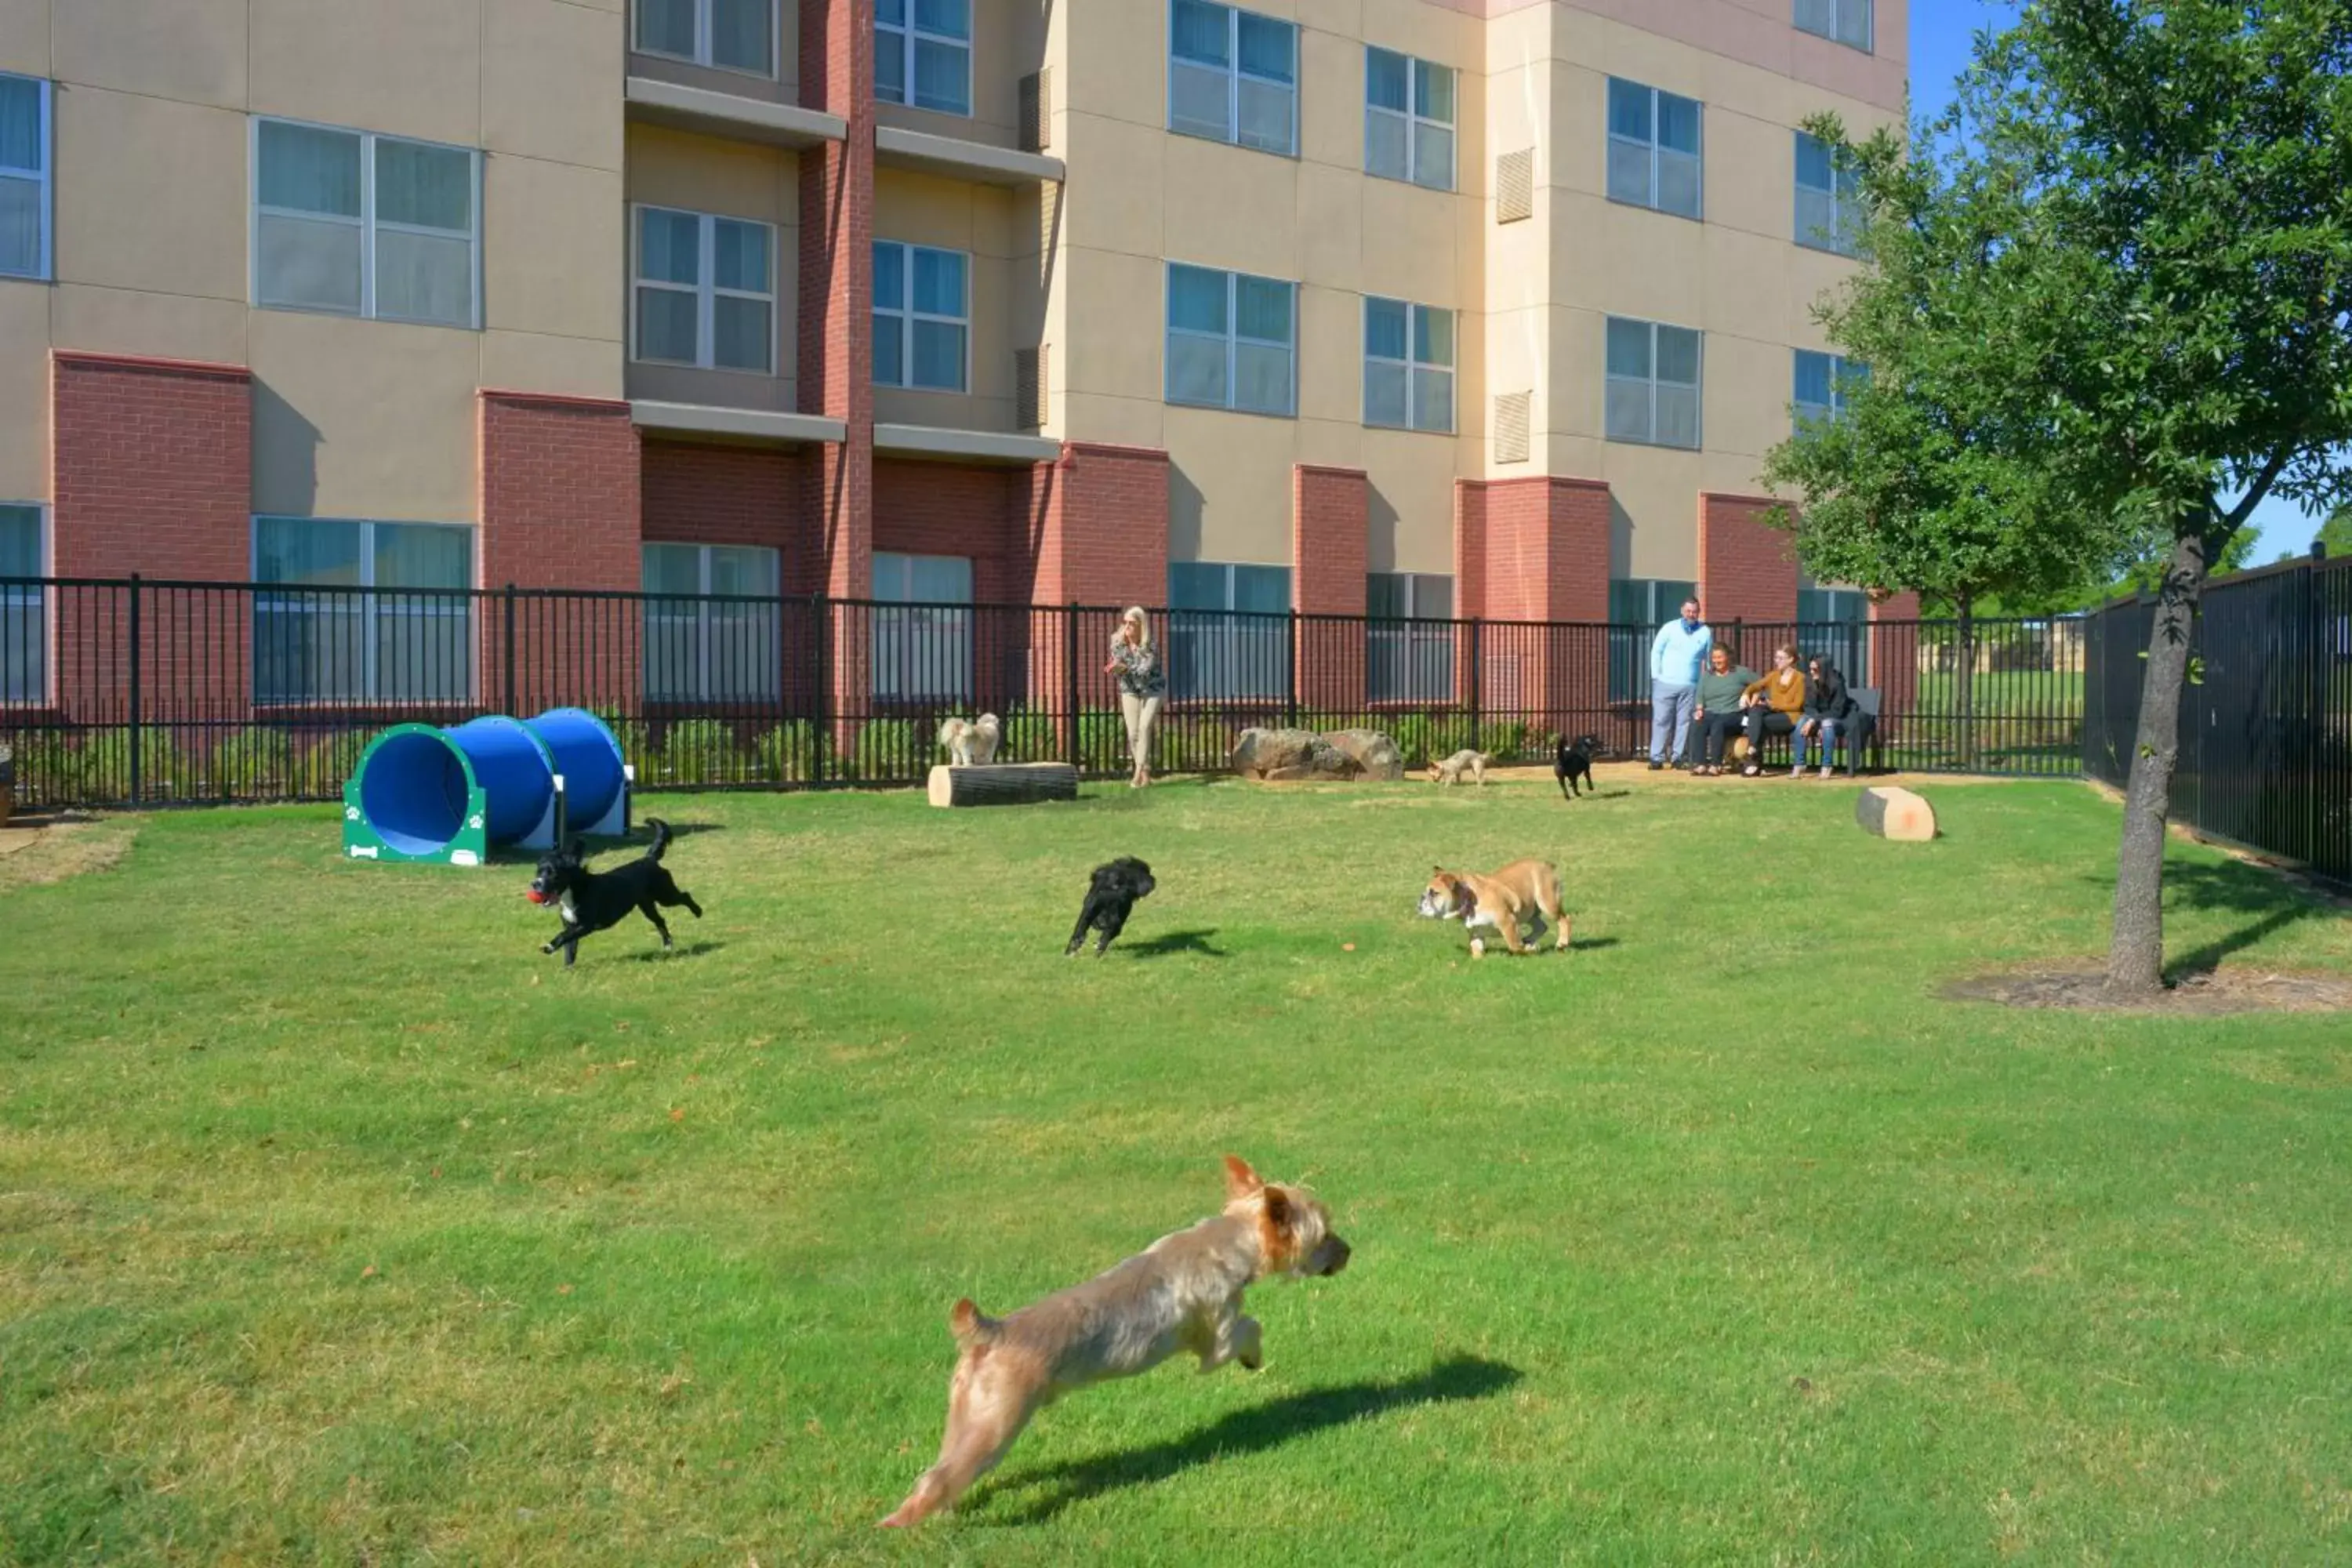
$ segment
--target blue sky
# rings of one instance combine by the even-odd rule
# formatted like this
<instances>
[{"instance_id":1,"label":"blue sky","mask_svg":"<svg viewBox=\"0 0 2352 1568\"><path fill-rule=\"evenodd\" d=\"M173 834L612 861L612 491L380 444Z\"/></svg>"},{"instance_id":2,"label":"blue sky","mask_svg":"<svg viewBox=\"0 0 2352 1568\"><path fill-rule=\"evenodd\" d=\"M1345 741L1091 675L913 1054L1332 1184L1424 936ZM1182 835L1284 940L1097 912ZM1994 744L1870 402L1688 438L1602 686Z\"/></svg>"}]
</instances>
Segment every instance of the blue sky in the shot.
<instances>
[{"instance_id":1,"label":"blue sky","mask_svg":"<svg viewBox=\"0 0 2352 1568\"><path fill-rule=\"evenodd\" d=\"M1910 24L1910 75L1916 111L1927 114L1939 112L1950 100L1952 81L1968 61L1975 31L2002 23L2015 9L2011 0L1912 0ZM2294 503L2273 500L2258 509L2253 519L2263 536L2252 559L2265 564L2283 551L2306 551L2320 520L2303 515Z\"/></svg>"}]
</instances>

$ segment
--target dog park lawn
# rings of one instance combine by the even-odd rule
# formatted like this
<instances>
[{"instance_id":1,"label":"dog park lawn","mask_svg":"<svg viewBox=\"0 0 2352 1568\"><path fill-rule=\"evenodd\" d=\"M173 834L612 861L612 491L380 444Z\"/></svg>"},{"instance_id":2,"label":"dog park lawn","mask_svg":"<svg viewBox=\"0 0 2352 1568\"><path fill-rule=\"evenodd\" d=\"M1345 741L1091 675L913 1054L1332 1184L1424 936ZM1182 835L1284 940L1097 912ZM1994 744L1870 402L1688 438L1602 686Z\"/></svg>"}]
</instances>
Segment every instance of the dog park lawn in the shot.
<instances>
[{"instance_id":1,"label":"dog park lawn","mask_svg":"<svg viewBox=\"0 0 2352 1568\"><path fill-rule=\"evenodd\" d=\"M572 973L536 951L554 922L523 900L527 864L469 872L343 862L332 807L192 812L84 828L128 849L110 868L0 893L0 1562L665 1563L2342 1562L2352 1557L2352 1035L2345 1016L2090 1017L1941 999L1953 977L2100 951L2118 814L2078 784L1930 784L1947 835L1932 846L1889 846L1854 827L1849 785L1622 776L1570 805L1544 780L1463 788L1094 787L1078 805L946 814L909 795L660 796L674 871L710 911L664 957L640 921L588 940ZM955 1515L905 1536L872 1531L935 1454L959 1294L1001 1312L1094 1272L1215 1208L1225 1150L1323 1194L1355 1258L1338 1278L1256 1288L1265 1371L1163 1369L1052 1406ZM2171 949L2187 961L2352 973L2352 920L2212 851L2175 847ZM1525 853L1564 866L1577 949L1469 963L1461 929L1412 914L1433 860L1485 868ZM1160 880L1107 960L1060 955L1090 866L1119 852L1147 858Z\"/></svg>"}]
</instances>

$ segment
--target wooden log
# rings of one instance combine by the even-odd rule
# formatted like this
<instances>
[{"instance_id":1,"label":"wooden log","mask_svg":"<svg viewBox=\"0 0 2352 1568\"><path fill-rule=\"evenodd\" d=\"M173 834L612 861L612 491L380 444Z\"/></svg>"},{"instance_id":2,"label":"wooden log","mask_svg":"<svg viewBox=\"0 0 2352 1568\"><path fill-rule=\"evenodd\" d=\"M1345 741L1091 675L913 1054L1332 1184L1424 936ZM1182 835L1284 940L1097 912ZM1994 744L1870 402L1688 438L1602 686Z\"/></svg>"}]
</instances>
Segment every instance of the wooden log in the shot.
<instances>
[{"instance_id":1,"label":"wooden log","mask_svg":"<svg viewBox=\"0 0 2352 1568\"><path fill-rule=\"evenodd\" d=\"M1932 808L1924 798L1907 789L1893 786L1873 786L1863 791L1856 803L1856 821L1867 831L1888 839L1908 842L1927 842L1937 837L1937 827Z\"/></svg>"},{"instance_id":2,"label":"wooden log","mask_svg":"<svg viewBox=\"0 0 2352 1568\"><path fill-rule=\"evenodd\" d=\"M1078 777L1075 766L1066 763L1043 762L963 766L934 765L928 775L928 794L930 805L947 807L1022 804L1077 798Z\"/></svg>"}]
</instances>

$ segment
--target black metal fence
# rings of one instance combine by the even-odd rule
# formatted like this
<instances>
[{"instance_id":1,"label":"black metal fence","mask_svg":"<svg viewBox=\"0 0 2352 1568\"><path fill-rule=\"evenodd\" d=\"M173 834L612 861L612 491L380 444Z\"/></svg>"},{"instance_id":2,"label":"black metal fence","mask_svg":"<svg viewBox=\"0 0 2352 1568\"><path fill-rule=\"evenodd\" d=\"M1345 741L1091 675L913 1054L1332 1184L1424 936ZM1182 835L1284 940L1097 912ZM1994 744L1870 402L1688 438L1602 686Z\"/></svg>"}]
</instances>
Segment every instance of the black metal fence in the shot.
<instances>
[{"instance_id":1,"label":"black metal fence","mask_svg":"<svg viewBox=\"0 0 2352 1568\"><path fill-rule=\"evenodd\" d=\"M998 714L1007 760L1069 759L1096 777L1126 771L1125 733L1107 658L1118 611L1109 606L887 603L801 597L682 596L527 589L436 591L76 579L0 580L0 736L15 747L17 801L31 807L335 798L368 741L383 726L578 704L607 718L646 788L908 784L941 756L935 736L943 717ZM1222 768L1241 729L1265 724L1377 728L1397 738L1412 763L1468 745L1513 760L1547 756L1554 736L1594 735L1618 755L1645 749L1649 732L1649 626L1173 610L1154 616L1171 689L1156 736L1154 767L1172 773ZM1881 698L1879 761L1904 769L2072 774L2080 769L2084 624L2063 620L1977 622L1965 636L1949 621L1729 625L1717 634L1760 671L1777 643L1830 658Z\"/></svg>"},{"instance_id":2,"label":"black metal fence","mask_svg":"<svg viewBox=\"0 0 2352 1568\"><path fill-rule=\"evenodd\" d=\"M2192 646L2192 679L2181 704L2179 760L2170 802L2172 817L2208 836L2291 858L2334 880L2352 881L2352 558L2292 563L2234 575L2209 585ZM2145 659L2157 607L2152 598L2112 603L2088 618L2089 681L2084 709L2083 771L2120 789L2126 784L2136 747Z\"/></svg>"}]
</instances>

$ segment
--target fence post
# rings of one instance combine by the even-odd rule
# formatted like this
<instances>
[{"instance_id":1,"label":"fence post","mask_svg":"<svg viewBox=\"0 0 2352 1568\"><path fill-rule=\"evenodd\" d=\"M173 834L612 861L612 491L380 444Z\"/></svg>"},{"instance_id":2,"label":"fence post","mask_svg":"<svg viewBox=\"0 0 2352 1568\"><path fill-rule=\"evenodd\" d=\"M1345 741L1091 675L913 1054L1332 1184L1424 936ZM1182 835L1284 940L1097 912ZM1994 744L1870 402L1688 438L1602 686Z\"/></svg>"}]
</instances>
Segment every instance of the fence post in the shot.
<instances>
[{"instance_id":1,"label":"fence post","mask_svg":"<svg viewBox=\"0 0 2352 1568\"><path fill-rule=\"evenodd\" d=\"M834 601L822 593L810 596L815 647L814 706L814 717L811 738L811 782L821 784L825 782L828 756L832 748L830 687L833 642L836 633L834 616Z\"/></svg>"},{"instance_id":2,"label":"fence post","mask_svg":"<svg viewBox=\"0 0 2352 1568\"><path fill-rule=\"evenodd\" d=\"M517 587L510 582L505 585L503 595L503 630L502 646L504 704L499 712L509 716L517 715L517 664L515 646L517 621Z\"/></svg>"},{"instance_id":3,"label":"fence post","mask_svg":"<svg viewBox=\"0 0 2352 1568\"><path fill-rule=\"evenodd\" d=\"M1482 636L1482 618L1474 616L1469 621L1469 650L1468 710L1470 731L1467 743L1473 751L1479 748L1482 724L1482 682L1483 679Z\"/></svg>"},{"instance_id":4,"label":"fence post","mask_svg":"<svg viewBox=\"0 0 2352 1568\"><path fill-rule=\"evenodd\" d=\"M129 804L134 808L140 804L142 793L142 586L140 574L132 573L129 582L128 619L128 676Z\"/></svg>"},{"instance_id":5,"label":"fence post","mask_svg":"<svg viewBox=\"0 0 2352 1568\"><path fill-rule=\"evenodd\" d=\"M1298 668L1301 662L1300 633L1302 625L1299 614L1295 608L1290 612L1286 662L1287 680L1286 722L1287 727L1297 729L1299 722L1299 688Z\"/></svg>"},{"instance_id":6,"label":"fence post","mask_svg":"<svg viewBox=\"0 0 2352 1568\"><path fill-rule=\"evenodd\" d=\"M1065 679L1063 694L1066 717L1066 760L1083 771L1081 736L1079 666L1079 604L1074 598L1065 607L1064 650Z\"/></svg>"}]
</instances>

